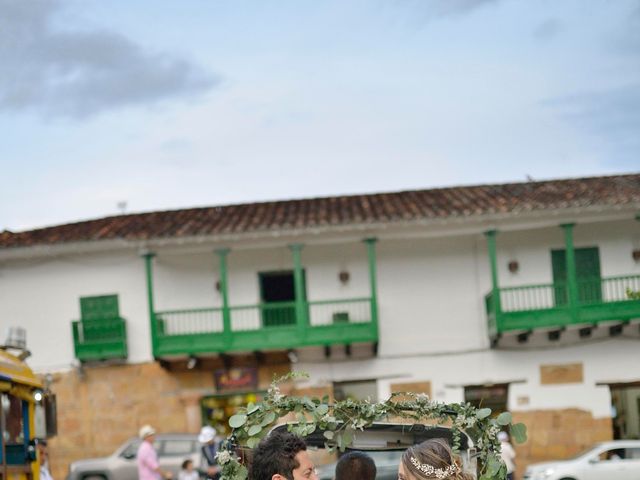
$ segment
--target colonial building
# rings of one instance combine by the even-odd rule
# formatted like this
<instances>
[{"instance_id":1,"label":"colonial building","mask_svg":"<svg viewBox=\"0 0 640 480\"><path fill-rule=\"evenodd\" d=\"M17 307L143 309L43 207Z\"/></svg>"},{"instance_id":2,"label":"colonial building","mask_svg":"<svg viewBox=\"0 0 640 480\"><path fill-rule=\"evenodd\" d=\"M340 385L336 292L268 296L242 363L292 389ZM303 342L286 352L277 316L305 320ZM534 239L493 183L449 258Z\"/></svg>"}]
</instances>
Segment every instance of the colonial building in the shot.
<instances>
[{"instance_id":1,"label":"colonial building","mask_svg":"<svg viewBox=\"0 0 640 480\"><path fill-rule=\"evenodd\" d=\"M450 188L248 204L124 215L22 232L0 232L0 320L2 326L19 325L27 328L32 366L46 378L58 398L59 436L51 442L55 478L63 478L67 463L76 458L107 454L145 423L153 423L162 431L195 431L205 422L222 428L235 407L260 396L274 375L294 369L309 372L310 381L297 387L344 396L386 398L391 391L417 390L446 403L468 401L508 411L529 427L529 441L518 448L520 469L528 462L568 456L600 439L640 437L640 302L635 295L640 289L640 175L619 176Z\"/></svg>"}]
</instances>

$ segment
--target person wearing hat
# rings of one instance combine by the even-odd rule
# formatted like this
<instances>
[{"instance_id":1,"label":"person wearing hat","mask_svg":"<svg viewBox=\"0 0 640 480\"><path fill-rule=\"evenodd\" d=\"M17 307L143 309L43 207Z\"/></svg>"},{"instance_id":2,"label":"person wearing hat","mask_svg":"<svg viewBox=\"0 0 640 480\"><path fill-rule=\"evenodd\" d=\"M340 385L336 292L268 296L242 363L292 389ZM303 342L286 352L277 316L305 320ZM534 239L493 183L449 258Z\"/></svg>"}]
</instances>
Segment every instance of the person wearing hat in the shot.
<instances>
[{"instance_id":1,"label":"person wearing hat","mask_svg":"<svg viewBox=\"0 0 640 480\"><path fill-rule=\"evenodd\" d=\"M155 429L149 425L145 425L139 429L139 436L142 440L141 444L137 452L137 456L138 476L139 480L160 480L164 478L168 480L172 478L172 473L161 469L159 463L157 454L153 445L156 433Z\"/></svg>"},{"instance_id":2,"label":"person wearing hat","mask_svg":"<svg viewBox=\"0 0 640 480\"><path fill-rule=\"evenodd\" d=\"M202 455L201 472L210 480L218 480L220 477L220 468L217 463L216 456L219 446L219 442L216 429L207 425L202 428L198 436L198 440L202 445Z\"/></svg>"}]
</instances>

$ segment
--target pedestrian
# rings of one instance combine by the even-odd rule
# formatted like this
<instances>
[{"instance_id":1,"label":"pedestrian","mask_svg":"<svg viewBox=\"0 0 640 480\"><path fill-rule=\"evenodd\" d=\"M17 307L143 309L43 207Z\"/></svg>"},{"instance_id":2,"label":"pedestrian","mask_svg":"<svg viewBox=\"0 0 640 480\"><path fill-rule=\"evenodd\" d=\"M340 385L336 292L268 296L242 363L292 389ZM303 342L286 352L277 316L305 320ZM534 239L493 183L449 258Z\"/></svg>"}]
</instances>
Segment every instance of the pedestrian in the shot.
<instances>
[{"instance_id":1,"label":"pedestrian","mask_svg":"<svg viewBox=\"0 0 640 480\"><path fill-rule=\"evenodd\" d=\"M201 449L202 455L200 469L202 474L209 480L219 480L221 469L217 463L216 456L220 446L220 440L218 437L216 429L211 426L203 426L197 439L202 446Z\"/></svg>"},{"instance_id":2,"label":"pedestrian","mask_svg":"<svg viewBox=\"0 0 640 480\"><path fill-rule=\"evenodd\" d=\"M352 451L341 456L336 465L335 476L334 480L375 480L377 471L375 463L371 457L363 452L356 451Z\"/></svg>"},{"instance_id":3,"label":"pedestrian","mask_svg":"<svg viewBox=\"0 0 640 480\"><path fill-rule=\"evenodd\" d=\"M37 446L38 456L40 464L40 480L54 480L50 472L48 446L46 439L37 439Z\"/></svg>"},{"instance_id":4,"label":"pedestrian","mask_svg":"<svg viewBox=\"0 0 640 480\"><path fill-rule=\"evenodd\" d=\"M500 431L498 434L498 439L501 445L501 456L502 460L505 464L507 469L507 480L514 480L515 470L515 461L516 455L515 451L509 441L509 435L504 431Z\"/></svg>"},{"instance_id":5,"label":"pedestrian","mask_svg":"<svg viewBox=\"0 0 640 480\"><path fill-rule=\"evenodd\" d=\"M407 449L402 456L398 471L398 480L412 480L435 479L460 480L473 480L474 476L465 472L457 461L449 445L445 439L433 438L412 446Z\"/></svg>"},{"instance_id":6,"label":"pedestrian","mask_svg":"<svg viewBox=\"0 0 640 480\"><path fill-rule=\"evenodd\" d=\"M168 480L172 478L172 473L161 469L159 463L157 453L153 445L156 433L155 429L149 425L145 425L139 429L139 436L142 440L137 452L137 457L138 476L139 480L160 480L163 478Z\"/></svg>"},{"instance_id":7,"label":"pedestrian","mask_svg":"<svg viewBox=\"0 0 640 480\"><path fill-rule=\"evenodd\" d=\"M192 459L185 459L181 465L181 469L178 475L178 480L199 480L199 472L194 469L194 465Z\"/></svg>"},{"instance_id":8,"label":"pedestrian","mask_svg":"<svg viewBox=\"0 0 640 480\"><path fill-rule=\"evenodd\" d=\"M249 476L249 480L319 480L316 468L309 456L306 445L303 439L289 432L273 432L263 439L254 450Z\"/></svg>"}]
</instances>

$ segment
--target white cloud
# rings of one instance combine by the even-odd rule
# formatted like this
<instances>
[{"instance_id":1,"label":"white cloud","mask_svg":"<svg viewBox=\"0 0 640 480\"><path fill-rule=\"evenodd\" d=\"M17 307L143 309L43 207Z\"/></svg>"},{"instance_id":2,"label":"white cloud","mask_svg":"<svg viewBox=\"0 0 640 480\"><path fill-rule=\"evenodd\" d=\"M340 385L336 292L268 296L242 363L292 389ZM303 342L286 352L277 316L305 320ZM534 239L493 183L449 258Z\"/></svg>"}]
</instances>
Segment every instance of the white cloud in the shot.
<instances>
[{"instance_id":1,"label":"white cloud","mask_svg":"<svg viewBox=\"0 0 640 480\"><path fill-rule=\"evenodd\" d=\"M53 22L63 6L60 2L52 0L0 0L0 110L34 110L48 117L62 117L83 118L109 110L132 105L150 104L176 97L187 97L202 94L220 82L218 77L187 60L162 52L150 52L127 37L111 31L61 31L53 26Z\"/></svg>"}]
</instances>

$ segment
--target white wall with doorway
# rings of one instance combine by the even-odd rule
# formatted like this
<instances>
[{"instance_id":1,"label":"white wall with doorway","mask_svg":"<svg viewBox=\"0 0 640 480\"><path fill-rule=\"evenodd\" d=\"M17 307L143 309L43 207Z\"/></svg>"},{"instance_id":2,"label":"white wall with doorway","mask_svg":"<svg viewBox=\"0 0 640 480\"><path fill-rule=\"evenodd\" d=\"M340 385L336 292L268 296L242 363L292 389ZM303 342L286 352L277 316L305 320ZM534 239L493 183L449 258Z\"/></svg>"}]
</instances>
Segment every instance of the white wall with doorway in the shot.
<instances>
[{"instance_id":1,"label":"white wall with doorway","mask_svg":"<svg viewBox=\"0 0 640 480\"><path fill-rule=\"evenodd\" d=\"M451 403L464 402L464 386L509 383L508 409L513 411L548 410L575 408L587 411L597 418L607 418L611 416L611 396L608 387L602 383L640 380L640 351L635 340L610 338L597 343L586 343L542 349L525 349L504 351L487 349L465 352L451 352L441 355L416 355L409 352L394 355L382 354L377 358L369 360L331 361L296 364L296 369L308 372L310 376L310 383L326 384L336 382L350 382L365 379L377 379L378 399L385 399L390 396L391 384L430 381L433 400ZM541 383L541 367L545 365L568 365L577 363L582 365L583 380L575 383L545 385Z\"/></svg>"},{"instance_id":2,"label":"white wall with doorway","mask_svg":"<svg viewBox=\"0 0 640 480\"><path fill-rule=\"evenodd\" d=\"M627 387L620 385L611 388L613 421L614 425L614 434L620 438L629 439L640 439L640 387L637 382Z\"/></svg>"}]
</instances>

